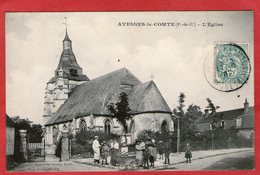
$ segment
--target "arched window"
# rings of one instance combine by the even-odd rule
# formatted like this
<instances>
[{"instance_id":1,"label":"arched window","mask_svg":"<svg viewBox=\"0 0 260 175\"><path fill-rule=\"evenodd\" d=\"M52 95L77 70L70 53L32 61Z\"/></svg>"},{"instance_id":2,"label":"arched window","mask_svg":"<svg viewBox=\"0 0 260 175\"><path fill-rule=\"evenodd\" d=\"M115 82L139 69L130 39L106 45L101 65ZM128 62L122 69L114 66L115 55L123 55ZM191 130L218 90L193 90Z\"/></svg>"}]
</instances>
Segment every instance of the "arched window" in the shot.
<instances>
[{"instance_id":1,"label":"arched window","mask_svg":"<svg viewBox=\"0 0 260 175\"><path fill-rule=\"evenodd\" d=\"M83 118L80 122L79 127L80 131L83 131L87 129L87 125L85 120Z\"/></svg>"},{"instance_id":2,"label":"arched window","mask_svg":"<svg viewBox=\"0 0 260 175\"><path fill-rule=\"evenodd\" d=\"M169 131L167 122L164 120L162 123L161 128L161 132L164 133Z\"/></svg>"},{"instance_id":3,"label":"arched window","mask_svg":"<svg viewBox=\"0 0 260 175\"><path fill-rule=\"evenodd\" d=\"M53 141L56 141L57 137L59 132L57 127L55 126L53 126Z\"/></svg>"},{"instance_id":4,"label":"arched window","mask_svg":"<svg viewBox=\"0 0 260 175\"><path fill-rule=\"evenodd\" d=\"M63 130L67 130L67 127L65 123L63 126Z\"/></svg>"},{"instance_id":5,"label":"arched window","mask_svg":"<svg viewBox=\"0 0 260 175\"><path fill-rule=\"evenodd\" d=\"M104 124L105 133L109 135L110 135L111 131L111 120L107 119Z\"/></svg>"},{"instance_id":6,"label":"arched window","mask_svg":"<svg viewBox=\"0 0 260 175\"><path fill-rule=\"evenodd\" d=\"M133 119L130 124L130 131L128 132L132 132L130 133L135 132L135 121Z\"/></svg>"}]
</instances>

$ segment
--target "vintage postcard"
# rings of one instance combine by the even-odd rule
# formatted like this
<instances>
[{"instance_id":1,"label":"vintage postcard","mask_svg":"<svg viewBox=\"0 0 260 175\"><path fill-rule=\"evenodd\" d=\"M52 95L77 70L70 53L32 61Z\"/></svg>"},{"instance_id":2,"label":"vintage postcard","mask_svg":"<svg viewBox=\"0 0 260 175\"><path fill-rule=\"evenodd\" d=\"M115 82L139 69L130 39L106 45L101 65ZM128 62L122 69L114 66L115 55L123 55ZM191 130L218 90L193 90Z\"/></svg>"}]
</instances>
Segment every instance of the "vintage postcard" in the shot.
<instances>
[{"instance_id":1,"label":"vintage postcard","mask_svg":"<svg viewBox=\"0 0 260 175\"><path fill-rule=\"evenodd\" d=\"M255 170L255 144L254 59L254 11L155 11L148 12L7 12L5 18L6 62L6 171L45 172L59 171L64 172L137 171L194 171L217 170Z\"/></svg>"}]
</instances>

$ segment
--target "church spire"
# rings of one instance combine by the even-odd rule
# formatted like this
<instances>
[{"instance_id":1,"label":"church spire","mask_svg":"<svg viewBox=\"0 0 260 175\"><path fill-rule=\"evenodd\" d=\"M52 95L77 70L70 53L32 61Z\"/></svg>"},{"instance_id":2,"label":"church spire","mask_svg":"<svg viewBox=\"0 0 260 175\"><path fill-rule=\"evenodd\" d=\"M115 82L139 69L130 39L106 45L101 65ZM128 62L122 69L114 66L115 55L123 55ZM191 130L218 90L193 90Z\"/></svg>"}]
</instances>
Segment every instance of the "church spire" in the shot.
<instances>
[{"instance_id":1,"label":"church spire","mask_svg":"<svg viewBox=\"0 0 260 175\"><path fill-rule=\"evenodd\" d=\"M68 35L67 28L65 30L65 37L63 41L71 41Z\"/></svg>"},{"instance_id":2,"label":"church spire","mask_svg":"<svg viewBox=\"0 0 260 175\"><path fill-rule=\"evenodd\" d=\"M67 30L68 22L67 24L67 19L65 16L63 24L65 25L65 37L63 41L63 50L71 50L72 52L72 43L71 45L72 42L69 37L68 34Z\"/></svg>"},{"instance_id":3,"label":"church spire","mask_svg":"<svg viewBox=\"0 0 260 175\"><path fill-rule=\"evenodd\" d=\"M72 42L69 37L67 32L67 28L66 31L65 37L63 41L63 50L71 50L72 52Z\"/></svg>"}]
</instances>

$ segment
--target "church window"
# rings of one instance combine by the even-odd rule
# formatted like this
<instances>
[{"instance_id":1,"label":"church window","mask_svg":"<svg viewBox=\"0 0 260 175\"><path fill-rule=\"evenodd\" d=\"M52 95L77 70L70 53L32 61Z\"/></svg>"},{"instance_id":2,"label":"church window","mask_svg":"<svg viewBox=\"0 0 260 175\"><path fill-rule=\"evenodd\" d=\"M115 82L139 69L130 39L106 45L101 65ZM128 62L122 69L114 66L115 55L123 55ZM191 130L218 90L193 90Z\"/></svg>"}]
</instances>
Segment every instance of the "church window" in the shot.
<instances>
[{"instance_id":1,"label":"church window","mask_svg":"<svg viewBox=\"0 0 260 175\"><path fill-rule=\"evenodd\" d=\"M63 126L63 130L67 130L67 127L65 123Z\"/></svg>"},{"instance_id":2,"label":"church window","mask_svg":"<svg viewBox=\"0 0 260 175\"><path fill-rule=\"evenodd\" d=\"M132 132L130 133L135 132L135 121L133 119L130 124L130 131L128 132Z\"/></svg>"},{"instance_id":3,"label":"church window","mask_svg":"<svg viewBox=\"0 0 260 175\"><path fill-rule=\"evenodd\" d=\"M85 131L87 127L86 121L83 119L80 121L80 123L79 127L80 131Z\"/></svg>"},{"instance_id":4,"label":"church window","mask_svg":"<svg viewBox=\"0 0 260 175\"><path fill-rule=\"evenodd\" d=\"M54 126L53 127L53 139L55 142L57 138L59 131L58 133L58 128Z\"/></svg>"},{"instance_id":5,"label":"church window","mask_svg":"<svg viewBox=\"0 0 260 175\"><path fill-rule=\"evenodd\" d=\"M77 77L78 75L78 73L76 69L71 69L69 70L71 75Z\"/></svg>"},{"instance_id":6,"label":"church window","mask_svg":"<svg viewBox=\"0 0 260 175\"><path fill-rule=\"evenodd\" d=\"M162 123L161 128L161 132L164 133L168 132L169 131L167 122L164 120Z\"/></svg>"},{"instance_id":7,"label":"church window","mask_svg":"<svg viewBox=\"0 0 260 175\"><path fill-rule=\"evenodd\" d=\"M105 122L105 128L104 126L105 132L106 134L110 135L111 131L111 120L107 119Z\"/></svg>"}]
</instances>

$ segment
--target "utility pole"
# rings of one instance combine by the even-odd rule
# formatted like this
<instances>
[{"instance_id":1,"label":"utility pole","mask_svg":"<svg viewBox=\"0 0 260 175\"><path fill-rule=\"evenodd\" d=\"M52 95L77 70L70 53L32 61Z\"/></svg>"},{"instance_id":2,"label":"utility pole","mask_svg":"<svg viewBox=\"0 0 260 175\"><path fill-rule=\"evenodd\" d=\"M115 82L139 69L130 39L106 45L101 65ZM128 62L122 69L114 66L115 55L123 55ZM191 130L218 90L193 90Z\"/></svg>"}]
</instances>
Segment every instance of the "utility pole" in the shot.
<instances>
[{"instance_id":1,"label":"utility pole","mask_svg":"<svg viewBox=\"0 0 260 175\"><path fill-rule=\"evenodd\" d=\"M180 153L180 118L181 117L177 116L177 153Z\"/></svg>"},{"instance_id":2,"label":"utility pole","mask_svg":"<svg viewBox=\"0 0 260 175\"><path fill-rule=\"evenodd\" d=\"M211 135L211 149L214 150L214 125L213 121L210 125Z\"/></svg>"},{"instance_id":3,"label":"utility pole","mask_svg":"<svg viewBox=\"0 0 260 175\"><path fill-rule=\"evenodd\" d=\"M214 133L212 129L212 150L214 150Z\"/></svg>"}]
</instances>

